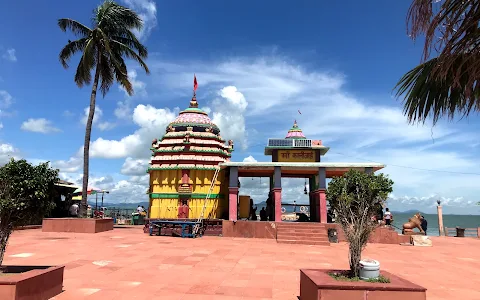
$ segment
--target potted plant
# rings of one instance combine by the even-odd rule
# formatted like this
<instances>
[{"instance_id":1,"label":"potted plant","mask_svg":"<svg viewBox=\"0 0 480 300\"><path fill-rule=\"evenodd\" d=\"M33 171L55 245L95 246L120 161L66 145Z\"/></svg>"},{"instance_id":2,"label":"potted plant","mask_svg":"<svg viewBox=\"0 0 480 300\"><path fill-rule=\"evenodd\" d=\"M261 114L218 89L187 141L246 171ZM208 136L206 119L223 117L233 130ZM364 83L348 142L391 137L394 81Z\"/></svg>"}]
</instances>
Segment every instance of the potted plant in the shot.
<instances>
[{"instance_id":1,"label":"potted plant","mask_svg":"<svg viewBox=\"0 0 480 300\"><path fill-rule=\"evenodd\" d=\"M392 191L393 181L382 174L377 175L364 173L355 170L351 170L340 177L333 178L329 184L326 196L331 208L336 212L336 221L344 232L349 248L349 270L336 270L304 269L300 270L300 298L304 300L360 299L371 299L390 298L401 299L410 297L415 294L416 299L426 299L426 289L385 271L379 271L379 262L372 260L362 260L362 252L368 241L370 234L379 226L375 218L379 205L382 205Z\"/></svg>"},{"instance_id":2,"label":"potted plant","mask_svg":"<svg viewBox=\"0 0 480 300\"><path fill-rule=\"evenodd\" d=\"M43 163L35 166L24 160L11 159L8 163L0 168L0 272L5 274L0 279L0 299L15 299L8 296L11 291L11 286L15 285L15 294L39 295L39 299L48 299L62 291L64 267L28 266L6 266L2 264L9 238L15 228L31 224L32 221L42 217L54 208L55 184L58 180L58 170L51 169L48 163ZM15 284L21 281L21 285Z\"/></svg>"},{"instance_id":3,"label":"potted plant","mask_svg":"<svg viewBox=\"0 0 480 300\"><path fill-rule=\"evenodd\" d=\"M357 278L360 274L361 264L360 265L362 251L366 245L370 235L378 225L374 218L378 211L378 207L382 205L392 191L393 181L382 174L368 174L354 170L350 170L344 176L333 178L328 186L327 196L330 206L336 213L336 221L342 228L349 246L349 260L350 270L348 275L353 278Z\"/></svg>"}]
</instances>

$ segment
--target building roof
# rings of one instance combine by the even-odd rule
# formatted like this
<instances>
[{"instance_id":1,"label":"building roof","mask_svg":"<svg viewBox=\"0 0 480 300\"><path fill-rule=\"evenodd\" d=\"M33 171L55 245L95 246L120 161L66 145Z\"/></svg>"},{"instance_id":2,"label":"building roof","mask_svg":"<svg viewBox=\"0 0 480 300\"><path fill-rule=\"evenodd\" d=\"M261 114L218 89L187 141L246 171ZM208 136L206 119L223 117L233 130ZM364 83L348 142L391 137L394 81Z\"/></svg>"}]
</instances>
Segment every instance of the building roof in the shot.
<instances>
[{"instance_id":1,"label":"building roof","mask_svg":"<svg viewBox=\"0 0 480 300\"><path fill-rule=\"evenodd\" d=\"M273 174L274 167L281 167L282 177L301 177L304 175L313 175L318 174L318 169L322 167L326 168L327 178L329 178L342 175L352 169L362 171L366 171L367 168L371 168L374 172L384 168L385 164L375 163L345 163L323 162L305 163L283 162L226 162L220 164L220 168L238 167L239 176L246 177L264 177Z\"/></svg>"},{"instance_id":2,"label":"building roof","mask_svg":"<svg viewBox=\"0 0 480 300\"><path fill-rule=\"evenodd\" d=\"M330 147L323 146L321 140L315 140L307 139L302 130L298 125L295 119L293 126L289 130L285 138L281 139L274 138L270 138L266 147L265 146L264 155L272 155L274 150L300 150L304 149L313 150L318 150L323 157L328 151Z\"/></svg>"},{"instance_id":3,"label":"building roof","mask_svg":"<svg viewBox=\"0 0 480 300\"><path fill-rule=\"evenodd\" d=\"M299 128L297 124L296 119L291 129L290 128L285 138L288 139L306 139L306 137L303 133L302 129Z\"/></svg>"}]
</instances>

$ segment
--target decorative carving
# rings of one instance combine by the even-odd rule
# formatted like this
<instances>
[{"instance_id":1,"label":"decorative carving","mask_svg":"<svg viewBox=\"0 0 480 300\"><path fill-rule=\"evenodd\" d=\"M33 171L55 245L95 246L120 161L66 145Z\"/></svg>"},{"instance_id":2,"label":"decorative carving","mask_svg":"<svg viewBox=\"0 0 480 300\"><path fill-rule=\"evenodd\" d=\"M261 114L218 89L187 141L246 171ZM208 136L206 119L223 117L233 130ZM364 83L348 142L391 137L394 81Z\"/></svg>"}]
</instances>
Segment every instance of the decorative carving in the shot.
<instances>
[{"instance_id":1,"label":"decorative carving","mask_svg":"<svg viewBox=\"0 0 480 300\"><path fill-rule=\"evenodd\" d=\"M187 126L187 131L192 132L193 132L193 127L189 126L188 128Z\"/></svg>"},{"instance_id":2,"label":"decorative carving","mask_svg":"<svg viewBox=\"0 0 480 300\"><path fill-rule=\"evenodd\" d=\"M403 227L402 234L411 235L417 233L412 230L416 228L421 231L419 232L424 234L424 230L421 227L421 217L420 213L418 213L416 214L408 220L408 222L403 224Z\"/></svg>"},{"instance_id":3,"label":"decorative carving","mask_svg":"<svg viewBox=\"0 0 480 300\"><path fill-rule=\"evenodd\" d=\"M175 127L174 129L173 125L169 125L167 129L167 132L175 132Z\"/></svg>"},{"instance_id":4,"label":"decorative carving","mask_svg":"<svg viewBox=\"0 0 480 300\"><path fill-rule=\"evenodd\" d=\"M228 142L228 146L233 150L234 146L234 144L233 140L229 140Z\"/></svg>"},{"instance_id":5,"label":"decorative carving","mask_svg":"<svg viewBox=\"0 0 480 300\"><path fill-rule=\"evenodd\" d=\"M158 141L157 139L153 139L152 142L152 147L156 145Z\"/></svg>"},{"instance_id":6,"label":"decorative carving","mask_svg":"<svg viewBox=\"0 0 480 300\"><path fill-rule=\"evenodd\" d=\"M190 133L188 132L187 131L184 137L184 143L190 143L190 139L189 141L190 137Z\"/></svg>"},{"instance_id":7,"label":"decorative carving","mask_svg":"<svg viewBox=\"0 0 480 300\"><path fill-rule=\"evenodd\" d=\"M178 193L181 194L190 194L192 193L192 189L190 184L186 183L184 183L180 185L178 189Z\"/></svg>"},{"instance_id":8,"label":"decorative carving","mask_svg":"<svg viewBox=\"0 0 480 300\"><path fill-rule=\"evenodd\" d=\"M206 132L213 132L213 130L212 126L210 126L206 128L205 131Z\"/></svg>"}]
</instances>

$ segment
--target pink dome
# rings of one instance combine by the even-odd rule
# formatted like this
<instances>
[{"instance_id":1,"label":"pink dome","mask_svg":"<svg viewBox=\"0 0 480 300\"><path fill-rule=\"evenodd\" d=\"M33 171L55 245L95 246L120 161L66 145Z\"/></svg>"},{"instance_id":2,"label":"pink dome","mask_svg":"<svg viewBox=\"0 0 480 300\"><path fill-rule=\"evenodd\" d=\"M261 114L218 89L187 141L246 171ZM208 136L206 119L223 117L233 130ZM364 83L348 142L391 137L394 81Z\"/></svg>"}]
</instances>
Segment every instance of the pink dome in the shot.
<instances>
[{"instance_id":1,"label":"pink dome","mask_svg":"<svg viewBox=\"0 0 480 300\"><path fill-rule=\"evenodd\" d=\"M205 114L197 113L183 112L171 123L174 124L186 123L191 124L203 124L214 125L209 117Z\"/></svg>"},{"instance_id":2,"label":"pink dome","mask_svg":"<svg viewBox=\"0 0 480 300\"><path fill-rule=\"evenodd\" d=\"M298 132L292 131L294 132L288 132L286 138L306 138L306 136L302 133L304 132Z\"/></svg>"}]
</instances>

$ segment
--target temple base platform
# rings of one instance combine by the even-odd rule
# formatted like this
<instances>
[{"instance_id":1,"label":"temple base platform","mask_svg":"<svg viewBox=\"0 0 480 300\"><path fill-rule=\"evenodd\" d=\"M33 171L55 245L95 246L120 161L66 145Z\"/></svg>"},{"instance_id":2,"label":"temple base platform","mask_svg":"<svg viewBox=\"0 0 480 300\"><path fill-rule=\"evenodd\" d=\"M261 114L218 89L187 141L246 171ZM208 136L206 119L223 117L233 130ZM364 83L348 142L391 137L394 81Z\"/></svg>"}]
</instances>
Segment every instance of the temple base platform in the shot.
<instances>
[{"instance_id":1,"label":"temple base platform","mask_svg":"<svg viewBox=\"0 0 480 300\"><path fill-rule=\"evenodd\" d=\"M222 236L222 221L224 220L218 219L210 219L208 220L203 220L206 226L203 235L210 236ZM150 221L162 220L165 221L189 221L196 222L198 219L145 219L145 224L143 229L144 233L149 233L150 227ZM162 235L168 235L179 236L180 232L179 228L175 228L167 225L167 226L162 228ZM153 228L153 234L158 234L158 228Z\"/></svg>"}]
</instances>

